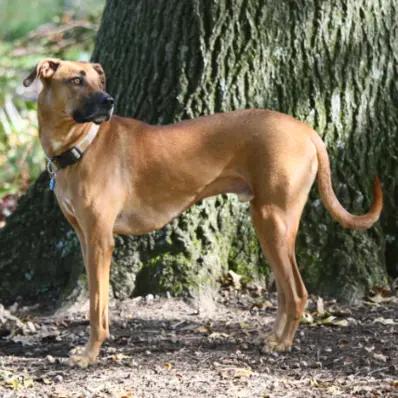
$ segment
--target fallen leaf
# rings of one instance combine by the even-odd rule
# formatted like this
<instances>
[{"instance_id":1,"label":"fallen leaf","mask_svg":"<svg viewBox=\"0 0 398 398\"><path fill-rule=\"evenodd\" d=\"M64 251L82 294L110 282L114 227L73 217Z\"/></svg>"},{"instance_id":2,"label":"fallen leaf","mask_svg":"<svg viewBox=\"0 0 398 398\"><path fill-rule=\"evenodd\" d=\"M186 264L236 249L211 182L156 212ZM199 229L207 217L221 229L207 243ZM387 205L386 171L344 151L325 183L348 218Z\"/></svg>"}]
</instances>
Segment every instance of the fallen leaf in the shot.
<instances>
[{"instance_id":1,"label":"fallen leaf","mask_svg":"<svg viewBox=\"0 0 398 398\"><path fill-rule=\"evenodd\" d=\"M129 358L129 357L122 353L118 353L111 356L112 361L116 362L120 362L124 360Z\"/></svg>"},{"instance_id":2,"label":"fallen leaf","mask_svg":"<svg viewBox=\"0 0 398 398\"><path fill-rule=\"evenodd\" d=\"M301 323L304 324L312 324L314 323L314 319L312 315L310 313L306 312L302 315L301 319Z\"/></svg>"},{"instance_id":3,"label":"fallen leaf","mask_svg":"<svg viewBox=\"0 0 398 398\"><path fill-rule=\"evenodd\" d=\"M382 354L374 353L372 357L378 361L386 363L388 358L388 357Z\"/></svg>"},{"instance_id":4,"label":"fallen leaf","mask_svg":"<svg viewBox=\"0 0 398 398\"><path fill-rule=\"evenodd\" d=\"M49 364L53 364L57 361L56 360L53 356L49 355L47 355L46 358L47 362L51 363Z\"/></svg>"},{"instance_id":5,"label":"fallen leaf","mask_svg":"<svg viewBox=\"0 0 398 398\"><path fill-rule=\"evenodd\" d=\"M251 369L247 368L235 368L234 370L233 377L236 378L247 378L251 376L253 372L252 371Z\"/></svg>"},{"instance_id":6,"label":"fallen leaf","mask_svg":"<svg viewBox=\"0 0 398 398\"><path fill-rule=\"evenodd\" d=\"M252 304L252 305L250 309L251 310L255 309L253 308L259 308L257 309L263 310L269 308L273 308L274 306L271 301L262 299L262 300L256 302Z\"/></svg>"},{"instance_id":7,"label":"fallen leaf","mask_svg":"<svg viewBox=\"0 0 398 398\"><path fill-rule=\"evenodd\" d=\"M249 368L222 368L224 369L219 369L218 372L222 378L230 378L237 379L246 378L250 377L253 373L251 369Z\"/></svg>"},{"instance_id":8,"label":"fallen leaf","mask_svg":"<svg viewBox=\"0 0 398 398\"><path fill-rule=\"evenodd\" d=\"M36 332L36 326L32 323L34 322L28 321L25 326L26 326L27 332L34 333Z\"/></svg>"},{"instance_id":9,"label":"fallen leaf","mask_svg":"<svg viewBox=\"0 0 398 398\"><path fill-rule=\"evenodd\" d=\"M239 325L240 329L246 329L250 328L251 325L245 322L241 321L240 323L239 321Z\"/></svg>"},{"instance_id":10,"label":"fallen leaf","mask_svg":"<svg viewBox=\"0 0 398 398\"><path fill-rule=\"evenodd\" d=\"M19 390L23 388L28 388L33 386L34 384L33 380L30 376L26 374L21 374L23 375L13 375L4 381L3 385L8 388L14 390Z\"/></svg>"},{"instance_id":11,"label":"fallen leaf","mask_svg":"<svg viewBox=\"0 0 398 398\"><path fill-rule=\"evenodd\" d=\"M212 342L220 341L224 341L228 339L230 337L229 335L225 333L213 332L208 336L208 340L209 340Z\"/></svg>"},{"instance_id":12,"label":"fallen leaf","mask_svg":"<svg viewBox=\"0 0 398 398\"><path fill-rule=\"evenodd\" d=\"M134 398L134 396L133 392L125 392L120 395L119 394L119 398Z\"/></svg>"},{"instance_id":13,"label":"fallen leaf","mask_svg":"<svg viewBox=\"0 0 398 398\"><path fill-rule=\"evenodd\" d=\"M318 324L321 324L327 326L334 326L347 327L348 325L348 321L345 319L338 319L334 316L331 315L323 319L317 321Z\"/></svg>"},{"instance_id":14,"label":"fallen leaf","mask_svg":"<svg viewBox=\"0 0 398 398\"><path fill-rule=\"evenodd\" d=\"M378 317L372 322L375 323L380 323L384 325L394 325L398 323L393 320L394 319L388 318Z\"/></svg>"},{"instance_id":15,"label":"fallen leaf","mask_svg":"<svg viewBox=\"0 0 398 398\"><path fill-rule=\"evenodd\" d=\"M374 303L380 304L381 303L391 302L393 299L393 297L388 297L384 296L379 293L377 293L377 294L368 298L368 300Z\"/></svg>"},{"instance_id":16,"label":"fallen leaf","mask_svg":"<svg viewBox=\"0 0 398 398\"><path fill-rule=\"evenodd\" d=\"M327 387L326 389L328 393L332 397L334 397L340 395L342 391L341 390L338 386L334 385Z\"/></svg>"},{"instance_id":17,"label":"fallen leaf","mask_svg":"<svg viewBox=\"0 0 398 398\"><path fill-rule=\"evenodd\" d=\"M209 329L207 327L203 326L200 326L196 328L192 331L195 333L198 333L205 334L209 332Z\"/></svg>"},{"instance_id":18,"label":"fallen leaf","mask_svg":"<svg viewBox=\"0 0 398 398\"><path fill-rule=\"evenodd\" d=\"M231 270L229 270L228 273L228 275L231 281L233 286L236 290L240 290L241 288L241 280L242 276L238 274Z\"/></svg>"},{"instance_id":19,"label":"fallen leaf","mask_svg":"<svg viewBox=\"0 0 398 398\"><path fill-rule=\"evenodd\" d=\"M317 312L319 316L323 316L325 313L324 302L322 298L323 297L318 297L317 302Z\"/></svg>"},{"instance_id":20,"label":"fallen leaf","mask_svg":"<svg viewBox=\"0 0 398 398\"><path fill-rule=\"evenodd\" d=\"M167 362L164 364L164 366L167 370L171 370L173 367L173 365L171 363Z\"/></svg>"},{"instance_id":21,"label":"fallen leaf","mask_svg":"<svg viewBox=\"0 0 398 398\"><path fill-rule=\"evenodd\" d=\"M344 319L339 319L341 320L336 320L331 324L334 326L347 327L349 324L348 320Z\"/></svg>"},{"instance_id":22,"label":"fallen leaf","mask_svg":"<svg viewBox=\"0 0 398 398\"><path fill-rule=\"evenodd\" d=\"M13 336L13 337L9 339L15 343L21 343L23 347L24 346L32 346L35 344L36 340L37 339L33 336L25 336L20 335L16 336Z\"/></svg>"}]
</instances>

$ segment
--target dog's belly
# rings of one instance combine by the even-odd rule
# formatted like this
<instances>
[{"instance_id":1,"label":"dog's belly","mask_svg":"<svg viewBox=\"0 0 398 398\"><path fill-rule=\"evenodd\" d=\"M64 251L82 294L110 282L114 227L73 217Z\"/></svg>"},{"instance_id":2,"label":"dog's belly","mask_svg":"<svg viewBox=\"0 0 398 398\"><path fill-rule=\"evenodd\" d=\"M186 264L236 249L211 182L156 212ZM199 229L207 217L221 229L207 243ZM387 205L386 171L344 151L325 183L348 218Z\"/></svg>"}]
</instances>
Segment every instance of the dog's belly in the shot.
<instances>
[{"instance_id":1,"label":"dog's belly","mask_svg":"<svg viewBox=\"0 0 398 398\"><path fill-rule=\"evenodd\" d=\"M153 231L159 229L169 222L173 217L167 216L166 218L164 214L156 214L155 212L151 211L146 212L141 210L142 211L138 212L131 210L125 210L120 213L115 221L114 230L113 230L115 234L128 235L142 235Z\"/></svg>"},{"instance_id":2,"label":"dog's belly","mask_svg":"<svg viewBox=\"0 0 398 398\"><path fill-rule=\"evenodd\" d=\"M240 201L244 202L252 200L254 196L252 190L242 178L221 178L206 186L194 195L175 198L171 201L161 200L158 205L141 204L141 206L135 206L127 207L121 211L116 220L114 227L114 233L125 235L129 234L136 235L141 235L161 228L194 204L201 200L218 194L227 193L233 193L237 194Z\"/></svg>"}]
</instances>

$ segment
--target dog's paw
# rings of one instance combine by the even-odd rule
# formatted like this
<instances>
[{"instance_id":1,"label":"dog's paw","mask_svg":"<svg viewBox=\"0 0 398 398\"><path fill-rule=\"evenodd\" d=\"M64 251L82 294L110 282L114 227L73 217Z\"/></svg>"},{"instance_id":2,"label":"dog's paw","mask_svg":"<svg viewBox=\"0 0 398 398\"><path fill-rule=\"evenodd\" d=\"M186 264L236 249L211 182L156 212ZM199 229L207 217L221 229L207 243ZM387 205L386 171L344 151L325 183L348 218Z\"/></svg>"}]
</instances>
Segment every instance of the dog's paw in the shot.
<instances>
[{"instance_id":1,"label":"dog's paw","mask_svg":"<svg viewBox=\"0 0 398 398\"><path fill-rule=\"evenodd\" d=\"M69 366L74 367L86 368L91 365L95 363L97 355L93 355L87 352L87 351L88 350L83 347L79 347L79 348L74 349L67 362Z\"/></svg>"},{"instance_id":2,"label":"dog's paw","mask_svg":"<svg viewBox=\"0 0 398 398\"><path fill-rule=\"evenodd\" d=\"M263 353L278 352L283 352L290 351L291 347L291 343L289 342L278 339L274 334L270 334L264 339L263 344L261 348L261 352Z\"/></svg>"}]
</instances>

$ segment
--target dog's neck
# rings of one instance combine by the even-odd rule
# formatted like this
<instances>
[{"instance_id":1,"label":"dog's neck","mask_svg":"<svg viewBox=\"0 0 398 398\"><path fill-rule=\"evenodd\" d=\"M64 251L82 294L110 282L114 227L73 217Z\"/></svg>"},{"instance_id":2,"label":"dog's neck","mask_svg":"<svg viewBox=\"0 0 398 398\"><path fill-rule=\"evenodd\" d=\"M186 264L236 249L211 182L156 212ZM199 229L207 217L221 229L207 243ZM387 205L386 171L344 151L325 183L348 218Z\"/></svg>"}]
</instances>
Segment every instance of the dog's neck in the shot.
<instances>
[{"instance_id":1,"label":"dog's neck","mask_svg":"<svg viewBox=\"0 0 398 398\"><path fill-rule=\"evenodd\" d=\"M48 113L44 118L39 109L38 115L39 117L39 137L43 148L48 158L51 158L59 155L68 150L79 143L90 130L93 125L93 122L83 123L76 123L71 117L59 118L48 118Z\"/></svg>"}]
</instances>

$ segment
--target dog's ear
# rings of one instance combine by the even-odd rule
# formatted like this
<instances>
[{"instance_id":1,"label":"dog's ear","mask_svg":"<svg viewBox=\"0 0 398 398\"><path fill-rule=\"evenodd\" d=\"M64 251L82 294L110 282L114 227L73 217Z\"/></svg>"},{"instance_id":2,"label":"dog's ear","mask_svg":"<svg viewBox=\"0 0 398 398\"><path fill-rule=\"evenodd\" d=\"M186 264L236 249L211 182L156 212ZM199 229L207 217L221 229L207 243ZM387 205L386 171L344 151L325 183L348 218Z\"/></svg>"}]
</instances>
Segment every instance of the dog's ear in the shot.
<instances>
[{"instance_id":1,"label":"dog's ear","mask_svg":"<svg viewBox=\"0 0 398 398\"><path fill-rule=\"evenodd\" d=\"M96 63L92 63L92 65L94 69L98 74L100 76L100 80L104 89L105 89L106 81L105 73L101 65L102 64Z\"/></svg>"},{"instance_id":2,"label":"dog's ear","mask_svg":"<svg viewBox=\"0 0 398 398\"><path fill-rule=\"evenodd\" d=\"M47 79L51 78L55 72L58 68L61 62L59 59L53 58L48 58L40 61L32 71L23 81L24 86L27 87L31 85L36 78L40 78Z\"/></svg>"}]
</instances>

